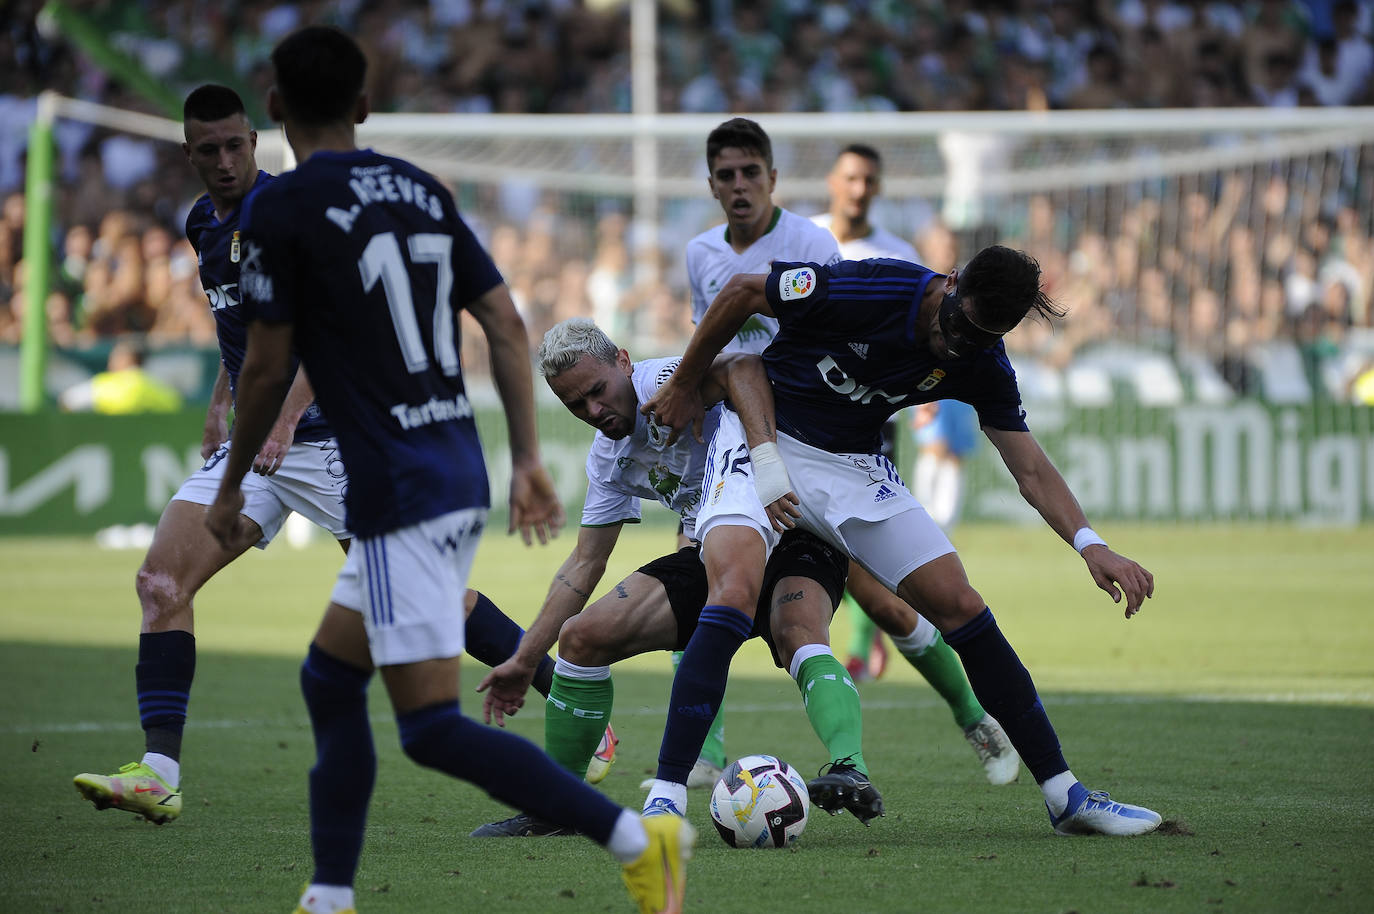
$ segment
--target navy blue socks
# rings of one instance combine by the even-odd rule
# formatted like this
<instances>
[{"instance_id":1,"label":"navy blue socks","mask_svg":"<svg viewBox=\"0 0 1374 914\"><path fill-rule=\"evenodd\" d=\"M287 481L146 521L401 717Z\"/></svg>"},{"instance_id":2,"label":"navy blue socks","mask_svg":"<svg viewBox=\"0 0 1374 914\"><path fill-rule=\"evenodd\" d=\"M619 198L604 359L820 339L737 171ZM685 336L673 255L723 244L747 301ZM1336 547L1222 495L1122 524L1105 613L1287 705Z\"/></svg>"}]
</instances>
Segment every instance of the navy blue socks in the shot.
<instances>
[{"instance_id":1,"label":"navy blue socks","mask_svg":"<svg viewBox=\"0 0 1374 914\"><path fill-rule=\"evenodd\" d=\"M751 634L754 620L739 610L724 605L708 605L702 610L698 624L684 651L673 681L667 722L660 752L657 779L684 784L699 754L724 697L731 660L740 646Z\"/></svg>"},{"instance_id":2,"label":"navy blue socks","mask_svg":"<svg viewBox=\"0 0 1374 914\"><path fill-rule=\"evenodd\" d=\"M558 765L531 742L501 729L479 725L463 716L456 701L429 706L397 716L401 745L408 756L418 763L468 781L484 789L490 796L539 819L575 829L605 846L623 809Z\"/></svg>"},{"instance_id":3,"label":"navy blue socks","mask_svg":"<svg viewBox=\"0 0 1374 914\"><path fill-rule=\"evenodd\" d=\"M974 693L984 709L1000 723L1038 784L1068 769L1055 732L1043 708L1030 675L1001 632L990 610L986 607L980 614L959 628L943 633L944 641L958 653Z\"/></svg>"},{"instance_id":4,"label":"navy blue socks","mask_svg":"<svg viewBox=\"0 0 1374 914\"><path fill-rule=\"evenodd\" d=\"M147 752L161 754L178 761L196 660L194 635L183 630L140 634L139 657L136 668L136 685L141 724L145 732L145 748Z\"/></svg>"},{"instance_id":5,"label":"navy blue socks","mask_svg":"<svg viewBox=\"0 0 1374 914\"><path fill-rule=\"evenodd\" d=\"M524 630L506 615L485 595L478 593L474 609L467 617L465 627L466 654L489 666L494 667L508 659L515 653L524 634ZM551 685L555 662L547 655L541 659L532 681L532 687L547 699Z\"/></svg>"},{"instance_id":6,"label":"navy blue socks","mask_svg":"<svg viewBox=\"0 0 1374 914\"><path fill-rule=\"evenodd\" d=\"M361 852L367 809L375 780L376 759L368 717L366 691L371 674L332 657L312 644L301 668L301 686L313 728L317 752L316 763L309 775L311 839L316 867L313 884L352 886Z\"/></svg>"}]
</instances>

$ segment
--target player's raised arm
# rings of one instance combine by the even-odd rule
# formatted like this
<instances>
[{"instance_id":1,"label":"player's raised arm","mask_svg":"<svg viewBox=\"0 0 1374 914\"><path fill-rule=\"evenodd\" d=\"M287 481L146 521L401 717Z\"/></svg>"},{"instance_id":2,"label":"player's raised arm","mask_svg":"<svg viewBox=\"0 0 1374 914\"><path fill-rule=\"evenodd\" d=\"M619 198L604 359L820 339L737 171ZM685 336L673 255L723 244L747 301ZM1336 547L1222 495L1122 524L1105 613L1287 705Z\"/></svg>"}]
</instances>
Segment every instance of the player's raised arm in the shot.
<instances>
[{"instance_id":1,"label":"player's raised arm","mask_svg":"<svg viewBox=\"0 0 1374 914\"><path fill-rule=\"evenodd\" d=\"M1017 482L1022 495L1041 515L1060 537L1080 552L1097 586L1119 603L1124 595L1126 600L1125 617L1129 619L1139 610L1144 600L1153 595L1154 583L1152 574L1137 562L1114 552L1093 532L1081 507L1065 481L1031 433L1023 431L1009 431L985 427L985 433L997 449Z\"/></svg>"},{"instance_id":2,"label":"player's raised arm","mask_svg":"<svg viewBox=\"0 0 1374 914\"><path fill-rule=\"evenodd\" d=\"M509 532L519 530L525 543L530 545L532 533L541 544L557 534L564 522L564 513L551 479L541 460L538 446L528 339L525 326L504 284L498 284L467 305L467 309L480 324L487 339L493 375L506 414L512 461Z\"/></svg>"},{"instance_id":3,"label":"player's raised arm","mask_svg":"<svg viewBox=\"0 0 1374 914\"><path fill-rule=\"evenodd\" d=\"M730 279L703 316L695 331L679 366L671 379L640 407L645 415L652 413L657 423L672 428L667 443L674 443L681 431L690 426L694 437L700 442L704 412L699 387L716 356L735 335L751 314L773 315L763 290L767 274L738 274Z\"/></svg>"},{"instance_id":4,"label":"player's raised arm","mask_svg":"<svg viewBox=\"0 0 1374 914\"><path fill-rule=\"evenodd\" d=\"M792 527L800 516L797 497L777 447L772 387L760 356L741 353L724 353L715 358L700 389L703 402L710 405L726 397L741 420L750 452L755 488L775 529L781 531Z\"/></svg>"},{"instance_id":5,"label":"player's raised arm","mask_svg":"<svg viewBox=\"0 0 1374 914\"><path fill-rule=\"evenodd\" d=\"M477 692L486 692L483 705L484 721L504 726L504 715L513 715L520 709L540 662L558 639L563 624L582 610L604 574L608 560L618 539L621 524L580 528L576 544L555 575L538 615L522 637L516 653L490 671L477 686Z\"/></svg>"}]
</instances>

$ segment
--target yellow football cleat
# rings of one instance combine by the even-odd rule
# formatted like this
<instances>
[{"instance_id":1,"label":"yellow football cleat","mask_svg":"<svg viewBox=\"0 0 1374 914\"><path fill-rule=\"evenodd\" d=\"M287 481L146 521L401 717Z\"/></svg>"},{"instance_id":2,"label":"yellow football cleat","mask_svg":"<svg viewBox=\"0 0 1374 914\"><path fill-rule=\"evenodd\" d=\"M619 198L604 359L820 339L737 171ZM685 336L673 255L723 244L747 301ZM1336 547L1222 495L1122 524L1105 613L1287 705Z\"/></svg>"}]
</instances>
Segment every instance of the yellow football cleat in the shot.
<instances>
[{"instance_id":1,"label":"yellow football cleat","mask_svg":"<svg viewBox=\"0 0 1374 914\"><path fill-rule=\"evenodd\" d=\"M75 788L98 809L115 808L135 813L156 824L164 824L178 817L182 807L182 791L170 787L155 771L141 762L133 762L121 767L117 773L107 776L85 773L77 775L74 779Z\"/></svg>"},{"instance_id":2,"label":"yellow football cleat","mask_svg":"<svg viewBox=\"0 0 1374 914\"><path fill-rule=\"evenodd\" d=\"M586 775L586 781L591 784L597 784L604 780L615 760L617 746L619 741L614 732L613 728L608 724L597 749L589 763Z\"/></svg>"},{"instance_id":3,"label":"yellow football cleat","mask_svg":"<svg viewBox=\"0 0 1374 914\"><path fill-rule=\"evenodd\" d=\"M641 818L649 840L648 847L639 858L623 866L622 877L641 914L680 914L683 910L685 890L686 862L691 856L696 837L696 830L682 817L669 814Z\"/></svg>"}]
</instances>

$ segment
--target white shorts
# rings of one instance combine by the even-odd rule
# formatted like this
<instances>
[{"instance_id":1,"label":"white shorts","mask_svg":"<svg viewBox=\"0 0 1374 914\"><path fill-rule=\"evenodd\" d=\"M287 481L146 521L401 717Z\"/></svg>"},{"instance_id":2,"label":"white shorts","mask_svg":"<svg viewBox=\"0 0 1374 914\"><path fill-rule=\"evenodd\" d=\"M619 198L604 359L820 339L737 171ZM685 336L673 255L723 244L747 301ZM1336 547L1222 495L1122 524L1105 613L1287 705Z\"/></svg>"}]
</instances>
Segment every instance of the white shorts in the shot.
<instances>
[{"instance_id":1,"label":"white shorts","mask_svg":"<svg viewBox=\"0 0 1374 914\"><path fill-rule=\"evenodd\" d=\"M274 475L264 476L251 471L246 473L241 486L245 501L242 512L260 527L262 536L255 545L261 549L267 546L293 510L342 540L352 537L345 524L344 498L348 481L336 440L330 439L326 441L293 443ZM181 486L171 499L203 505L214 503L224 473L229 444L225 443Z\"/></svg>"},{"instance_id":2,"label":"white shorts","mask_svg":"<svg viewBox=\"0 0 1374 914\"><path fill-rule=\"evenodd\" d=\"M950 541L907 488L890 460L880 454L838 454L814 448L780 432L778 436L779 452L787 468L802 515L800 525L843 550L892 591L907 574L934 559L955 551Z\"/></svg>"},{"instance_id":3,"label":"white shorts","mask_svg":"<svg viewBox=\"0 0 1374 914\"><path fill-rule=\"evenodd\" d=\"M770 555L781 536L773 528L754 486L752 466L742 424L736 414L728 409L722 409L719 425L709 445L707 464L702 485L703 498L696 517L695 535L698 542L704 542L707 532L714 526L746 526L757 530L764 541L766 554Z\"/></svg>"},{"instance_id":4,"label":"white shorts","mask_svg":"<svg viewBox=\"0 0 1374 914\"><path fill-rule=\"evenodd\" d=\"M354 540L330 598L338 606L362 613L373 663L384 666L455 657L464 651L465 614L464 599L468 577L487 516L486 508L470 508L449 513L379 536Z\"/></svg>"}]
</instances>

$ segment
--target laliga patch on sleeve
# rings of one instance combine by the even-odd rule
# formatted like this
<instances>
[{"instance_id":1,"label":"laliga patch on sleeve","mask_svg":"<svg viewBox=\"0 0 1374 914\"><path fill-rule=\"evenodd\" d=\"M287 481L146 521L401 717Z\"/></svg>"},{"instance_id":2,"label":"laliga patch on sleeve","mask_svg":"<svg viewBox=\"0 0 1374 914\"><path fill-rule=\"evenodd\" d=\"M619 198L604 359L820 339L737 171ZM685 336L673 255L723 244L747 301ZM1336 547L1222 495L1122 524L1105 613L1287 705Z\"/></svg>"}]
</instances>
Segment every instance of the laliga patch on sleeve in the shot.
<instances>
[{"instance_id":1,"label":"laliga patch on sleeve","mask_svg":"<svg viewBox=\"0 0 1374 914\"><path fill-rule=\"evenodd\" d=\"M816 275L813 269L806 267L802 267L784 271L779 278L779 294L781 300L786 301L805 298L809 296L816 286Z\"/></svg>"}]
</instances>

